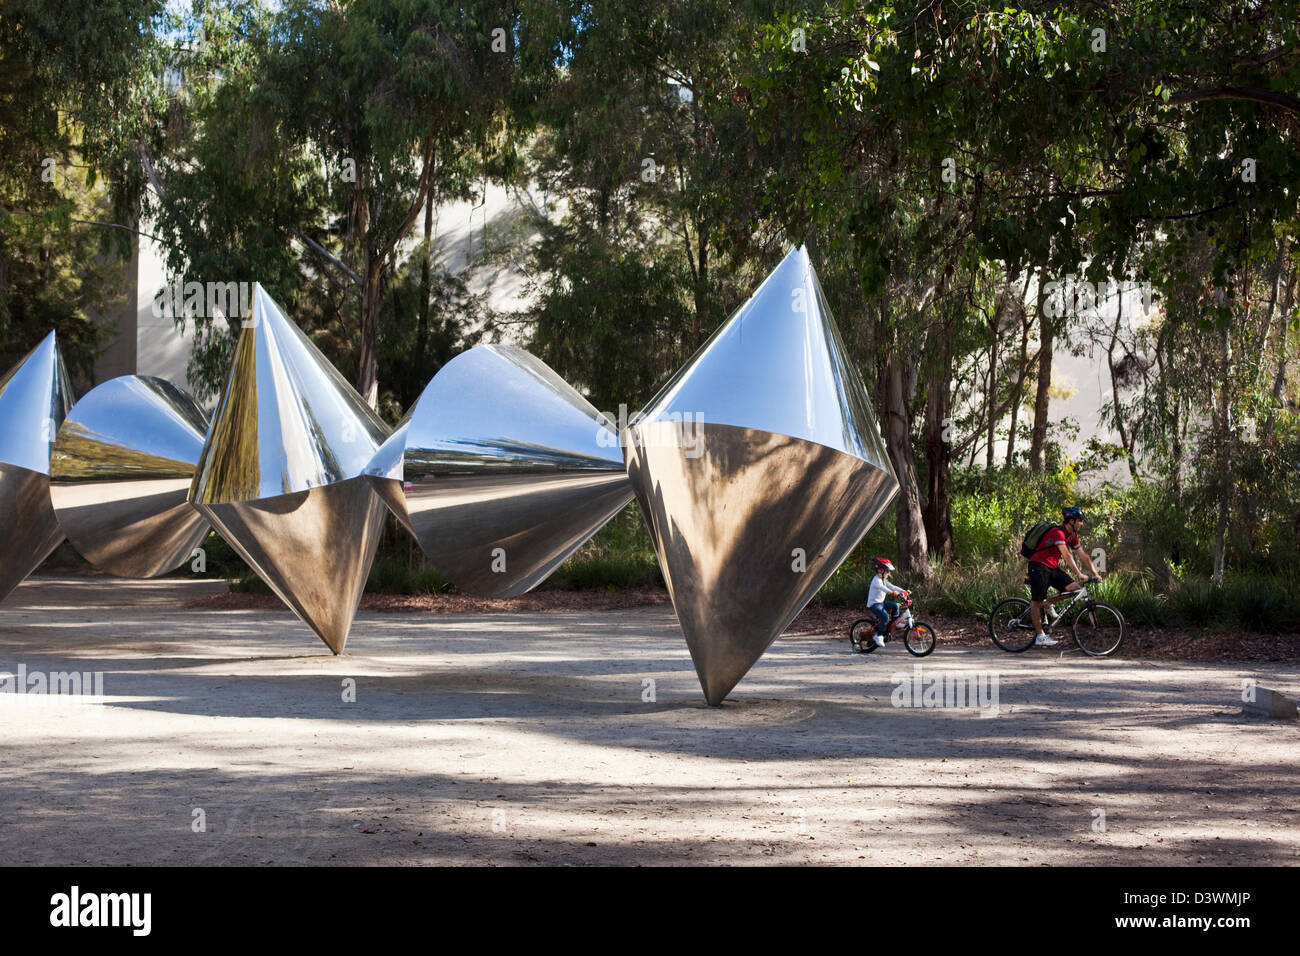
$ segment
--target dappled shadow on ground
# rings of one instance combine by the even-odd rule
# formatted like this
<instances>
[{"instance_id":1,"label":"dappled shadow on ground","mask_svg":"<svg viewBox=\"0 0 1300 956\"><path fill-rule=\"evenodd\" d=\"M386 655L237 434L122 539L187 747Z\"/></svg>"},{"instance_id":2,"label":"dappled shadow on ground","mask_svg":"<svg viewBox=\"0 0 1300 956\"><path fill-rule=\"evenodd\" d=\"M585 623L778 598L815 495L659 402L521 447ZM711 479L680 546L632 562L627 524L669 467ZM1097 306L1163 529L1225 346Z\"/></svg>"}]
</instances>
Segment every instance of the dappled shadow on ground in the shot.
<instances>
[{"instance_id":1,"label":"dappled shadow on ground","mask_svg":"<svg viewBox=\"0 0 1300 956\"><path fill-rule=\"evenodd\" d=\"M1214 763L1180 767L1189 783L1170 794L1167 770L1149 766L1104 787L1068 774L1049 792L1026 787L967 789L940 781L912 783L907 804L895 804L889 786L868 780L816 794L805 787L757 787L740 780L724 785L661 784L644 786L578 784L558 777L527 782L477 779L472 773L377 775L342 768L328 772L203 769L106 774L70 769L8 783L0 821L0 846L5 864L286 865L464 863L589 863L645 865L697 862L813 861L832 845L838 861L893 859L929 865L977 861L981 848L987 861L1128 864L1296 864L1295 841L1249 829L1260 810L1295 815L1293 785L1251 790L1249 812L1242 807L1238 787L1220 780ZM1222 820L1225 833L1175 836L1181 828L1201 826L1207 818ZM95 840L68 841L65 833L94 826ZM1292 772L1289 766L1265 765L1254 769L1265 776ZM1104 832L1094 827L1101 809L1107 812Z\"/></svg>"},{"instance_id":2,"label":"dappled shadow on ground","mask_svg":"<svg viewBox=\"0 0 1300 956\"><path fill-rule=\"evenodd\" d=\"M816 862L1161 864L1300 862L1300 726L1241 717L1242 680L1300 692L1300 668L1271 665L1214 666L1004 654L990 647L950 648L918 662L893 646L870 656L849 654L843 642L805 637L779 640L721 708L707 708L670 608L655 607L599 613L420 615L362 614L344 656L334 657L289 615L255 611L183 612L148 606L63 610L43 600L0 609L0 669L102 671L107 700L43 712L0 702L0 863L274 864ZM895 707L895 690L917 677L919 673L997 682L997 709Z\"/></svg>"}]
</instances>

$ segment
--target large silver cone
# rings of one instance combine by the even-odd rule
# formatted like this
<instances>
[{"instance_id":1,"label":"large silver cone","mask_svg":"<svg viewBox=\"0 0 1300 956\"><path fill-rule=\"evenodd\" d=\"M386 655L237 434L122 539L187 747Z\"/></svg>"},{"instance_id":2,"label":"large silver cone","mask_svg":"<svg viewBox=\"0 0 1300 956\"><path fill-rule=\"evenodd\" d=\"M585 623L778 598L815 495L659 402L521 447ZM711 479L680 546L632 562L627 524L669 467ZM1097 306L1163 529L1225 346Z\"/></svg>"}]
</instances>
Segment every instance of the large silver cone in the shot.
<instances>
[{"instance_id":1,"label":"large silver cone","mask_svg":"<svg viewBox=\"0 0 1300 956\"><path fill-rule=\"evenodd\" d=\"M0 602L57 547L64 538L49 499L49 470L51 449L57 432L72 405L72 391L54 331L0 379Z\"/></svg>"},{"instance_id":2,"label":"large silver cone","mask_svg":"<svg viewBox=\"0 0 1300 956\"><path fill-rule=\"evenodd\" d=\"M101 384L80 399L60 428L52 452L50 496L60 525L74 547L98 569L124 577L154 577L187 562L208 533L209 525L187 499L208 426L207 418L187 392L160 378L126 375Z\"/></svg>"},{"instance_id":3,"label":"large silver cone","mask_svg":"<svg viewBox=\"0 0 1300 956\"><path fill-rule=\"evenodd\" d=\"M792 251L744 304L640 413L624 439L629 475L653 537L664 575L707 701L717 706L810 600L885 510L899 487L886 456L868 394L841 341L805 248Z\"/></svg>"},{"instance_id":4,"label":"large silver cone","mask_svg":"<svg viewBox=\"0 0 1300 956\"><path fill-rule=\"evenodd\" d=\"M251 318L246 320L238 342L229 380L211 423L190 493L192 503L262 578L336 654L342 652L373 560L385 510L364 471L389 433L385 425L310 341L283 313L259 284L254 289Z\"/></svg>"},{"instance_id":5,"label":"large silver cone","mask_svg":"<svg viewBox=\"0 0 1300 956\"><path fill-rule=\"evenodd\" d=\"M617 438L597 411L545 364L524 350L506 345L486 345L468 350L447 363L435 376L404 423L400 424L373 462L368 473L400 520L410 529L435 567L464 592L491 597L518 596L539 584L632 498Z\"/></svg>"}]
</instances>

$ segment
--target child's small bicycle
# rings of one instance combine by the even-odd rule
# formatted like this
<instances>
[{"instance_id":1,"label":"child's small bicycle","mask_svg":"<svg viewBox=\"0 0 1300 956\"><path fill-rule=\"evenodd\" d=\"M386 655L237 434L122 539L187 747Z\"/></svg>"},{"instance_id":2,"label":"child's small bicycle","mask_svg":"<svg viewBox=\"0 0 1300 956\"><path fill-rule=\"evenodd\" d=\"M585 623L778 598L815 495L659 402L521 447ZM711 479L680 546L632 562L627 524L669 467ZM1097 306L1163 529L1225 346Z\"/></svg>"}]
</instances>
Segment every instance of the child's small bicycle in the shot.
<instances>
[{"instance_id":1,"label":"child's small bicycle","mask_svg":"<svg viewBox=\"0 0 1300 956\"><path fill-rule=\"evenodd\" d=\"M928 656L935 648L937 641L936 633L930 625L915 620L912 613L912 599L908 597L899 603L900 613L892 618L885 631L884 639L888 641L896 634L900 635L907 650L916 657ZM873 637L880 620L876 616L854 621L850 631L850 644L855 653L870 653L877 649Z\"/></svg>"}]
</instances>

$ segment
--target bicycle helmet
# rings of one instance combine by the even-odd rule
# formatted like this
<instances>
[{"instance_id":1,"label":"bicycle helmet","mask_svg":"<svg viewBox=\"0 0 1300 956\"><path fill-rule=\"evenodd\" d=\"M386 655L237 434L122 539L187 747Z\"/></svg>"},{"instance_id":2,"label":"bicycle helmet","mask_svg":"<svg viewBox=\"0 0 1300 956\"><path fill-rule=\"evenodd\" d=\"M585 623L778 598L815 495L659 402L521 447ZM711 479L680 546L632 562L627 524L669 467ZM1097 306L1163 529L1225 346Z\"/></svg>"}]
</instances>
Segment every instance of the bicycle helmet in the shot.
<instances>
[{"instance_id":1,"label":"bicycle helmet","mask_svg":"<svg viewBox=\"0 0 1300 956\"><path fill-rule=\"evenodd\" d=\"M1083 510L1077 506L1068 506L1062 509L1063 520L1077 519L1082 520L1086 520Z\"/></svg>"},{"instance_id":2,"label":"bicycle helmet","mask_svg":"<svg viewBox=\"0 0 1300 956\"><path fill-rule=\"evenodd\" d=\"M895 567L889 559L878 557L873 560L873 567L878 571L887 571L892 572L896 570Z\"/></svg>"}]
</instances>

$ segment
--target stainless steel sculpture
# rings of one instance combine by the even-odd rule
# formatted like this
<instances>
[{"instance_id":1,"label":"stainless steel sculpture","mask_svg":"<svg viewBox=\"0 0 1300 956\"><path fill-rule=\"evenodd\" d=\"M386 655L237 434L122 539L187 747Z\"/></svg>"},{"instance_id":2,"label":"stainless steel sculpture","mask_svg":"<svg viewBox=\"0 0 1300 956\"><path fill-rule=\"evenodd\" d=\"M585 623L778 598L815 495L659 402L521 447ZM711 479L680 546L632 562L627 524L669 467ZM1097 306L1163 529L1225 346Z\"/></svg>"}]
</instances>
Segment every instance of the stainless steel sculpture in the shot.
<instances>
[{"instance_id":1,"label":"stainless steel sculpture","mask_svg":"<svg viewBox=\"0 0 1300 956\"><path fill-rule=\"evenodd\" d=\"M209 525L187 500L209 422L188 393L160 378L127 375L107 381L88 392L74 407L58 431L50 460L50 495L59 523L73 546L97 568L119 576L149 578L169 571L187 561L207 534Z\"/></svg>"},{"instance_id":2,"label":"stainless steel sculpture","mask_svg":"<svg viewBox=\"0 0 1300 956\"><path fill-rule=\"evenodd\" d=\"M364 471L389 433L386 426L298 328L289 321L260 285L254 288L252 316L244 321L228 383L210 425L189 499L262 578L336 654L343 650L377 546L386 509Z\"/></svg>"},{"instance_id":3,"label":"stainless steel sculpture","mask_svg":"<svg viewBox=\"0 0 1300 956\"><path fill-rule=\"evenodd\" d=\"M805 248L792 251L746 302L648 404L627 431L625 452L631 481L650 528L671 597L708 703L718 705L797 615L887 507L899 487L881 441L867 391L846 354Z\"/></svg>"},{"instance_id":4,"label":"stainless steel sculpture","mask_svg":"<svg viewBox=\"0 0 1300 956\"><path fill-rule=\"evenodd\" d=\"M49 499L49 472L51 448L56 434L72 404L72 391L53 331L0 380L0 601L4 598L56 548L64 538Z\"/></svg>"},{"instance_id":5,"label":"stainless steel sculpture","mask_svg":"<svg viewBox=\"0 0 1300 956\"><path fill-rule=\"evenodd\" d=\"M415 537L432 563L464 592L493 597L517 596L538 585L633 497L616 434L607 428L596 409L541 361L525 351L508 345L487 345L460 354L439 371L411 411L373 461L368 473L390 506Z\"/></svg>"}]
</instances>

